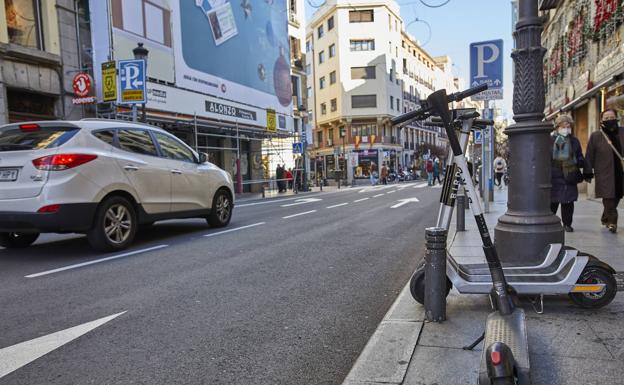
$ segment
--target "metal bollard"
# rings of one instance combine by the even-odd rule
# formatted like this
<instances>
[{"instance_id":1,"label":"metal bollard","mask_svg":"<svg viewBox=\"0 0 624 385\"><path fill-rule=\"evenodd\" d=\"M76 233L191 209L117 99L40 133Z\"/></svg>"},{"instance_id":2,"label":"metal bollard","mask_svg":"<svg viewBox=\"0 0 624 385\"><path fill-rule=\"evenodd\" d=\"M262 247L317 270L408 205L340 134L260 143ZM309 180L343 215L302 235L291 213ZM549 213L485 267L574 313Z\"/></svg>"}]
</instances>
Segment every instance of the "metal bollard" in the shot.
<instances>
[{"instance_id":1,"label":"metal bollard","mask_svg":"<svg viewBox=\"0 0 624 385\"><path fill-rule=\"evenodd\" d=\"M441 322L446 320L446 247L447 232L446 229L437 227L431 227L426 229L426 246L427 248L425 256L425 300L424 302L426 319L431 322Z\"/></svg>"},{"instance_id":2,"label":"metal bollard","mask_svg":"<svg viewBox=\"0 0 624 385\"><path fill-rule=\"evenodd\" d=\"M263 183L262 186L262 198L265 198L265 187Z\"/></svg>"},{"instance_id":3,"label":"metal bollard","mask_svg":"<svg viewBox=\"0 0 624 385\"><path fill-rule=\"evenodd\" d=\"M456 215L456 230L459 231L465 231L465 208L466 196L462 194L463 195L457 195L456 202L457 206Z\"/></svg>"}]
</instances>

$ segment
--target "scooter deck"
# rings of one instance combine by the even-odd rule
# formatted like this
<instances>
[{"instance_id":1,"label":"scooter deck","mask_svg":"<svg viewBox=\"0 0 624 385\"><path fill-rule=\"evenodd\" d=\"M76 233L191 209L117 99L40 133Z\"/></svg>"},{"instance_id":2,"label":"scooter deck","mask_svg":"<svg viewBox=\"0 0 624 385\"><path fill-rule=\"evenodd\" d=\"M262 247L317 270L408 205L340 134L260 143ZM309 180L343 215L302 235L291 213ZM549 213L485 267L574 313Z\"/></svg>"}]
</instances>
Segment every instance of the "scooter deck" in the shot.
<instances>
[{"instance_id":1,"label":"scooter deck","mask_svg":"<svg viewBox=\"0 0 624 385\"><path fill-rule=\"evenodd\" d=\"M524 309L516 308L510 315L502 315L497 311L490 314L487 319L486 325L484 342L479 373L479 385L490 385L486 364L486 355L487 347L496 342L501 342L506 344L512 351L515 362L515 367L517 371L517 384L521 385L530 384L530 368L528 342Z\"/></svg>"}]
</instances>

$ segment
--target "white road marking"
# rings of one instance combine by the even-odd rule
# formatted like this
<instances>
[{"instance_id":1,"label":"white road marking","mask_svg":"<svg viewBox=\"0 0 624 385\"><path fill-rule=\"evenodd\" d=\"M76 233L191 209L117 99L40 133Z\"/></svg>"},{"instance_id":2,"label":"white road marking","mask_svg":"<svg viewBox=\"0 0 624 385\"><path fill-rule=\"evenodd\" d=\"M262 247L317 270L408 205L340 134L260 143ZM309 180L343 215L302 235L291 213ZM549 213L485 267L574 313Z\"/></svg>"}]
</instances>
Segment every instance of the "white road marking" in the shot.
<instances>
[{"instance_id":1,"label":"white road marking","mask_svg":"<svg viewBox=\"0 0 624 385\"><path fill-rule=\"evenodd\" d=\"M417 189L419 188L423 188L427 186L427 183L421 183L423 184L419 184L412 187Z\"/></svg>"},{"instance_id":2,"label":"white road marking","mask_svg":"<svg viewBox=\"0 0 624 385\"><path fill-rule=\"evenodd\" d=\"M344 203L342 203L326 207L328 209L329 209L342 206L350 204L347 202Z\"/></svg>"},{"instance_id":3,"label":"white road marking","mask_svg":"<svg viewBox=\"0 0 624 385\"><path fill-rule=\"evenodd\" d=\"M321 201L323 199L317 198L303 198L295 200L295 203L281 205L281 207L289 207L303 204Z\"/></svg>"},{"instance_id":4,"label":"white road marking","mask_svg":"<svg viewBox=\"0 0 624 385\"><path fill-rule=\"evenodd\" d=\"M409 198L405 199L400 199L398 203L390 207L393 208L397 208L402 206L408 203L413 202L419 202L418 198Z\"/></svg>"},{"instance_id":5,"label":"white road marking","mask_svg":"<svg viewBox=\"0 0 624 385\"><path fill-rule=\"evenodd\" d=\"M305 212L304 212L287 216L282 217L283 219L287 219L295 217L312 213L316 212L318 210L313 210Z\"/></svg>"},{"instance_id":6,"label":"white road marking","mask_svg":"<svg viewBox=\"0 0 624 385\"><path fill-rule=\"evenodd\" d=\"M393 190L388 192L386 193L389 194L397 192L397 190Z\"/></svg>"},{"instance_id":7,"label":"white road marking","mask_svg":"<svg viewBox=\"0 0 624 385\"><path fill-rule=\"evenodd\" d=\"M375 197L379 197L384 195L384 193L379 194L373 196L375 199Z\"/></svg>"},{"instance_id":8,"label":"white road marking","mask_svg":"<svg viewBox=\"0 0 624 385\"><path fill-rule=\"evenodd\" d=\"M205 237L210 237L239 230L257 226L266 224L264 223L266 222L261 222L253 224L244 226L243 226L236 228L226 230L218 232L207 234L203 236Z\"/></svg>"},{"instance_id":9,"label":"white road marking","mask_svg":"<svg viewBox=\"0 0 624 385\"><path fill-rule=\"evenodd\" d=\"M1 378L72 341L104 324L125 313L125 311L105 317L73 327L37 338L0 349L0 378Z\"/></svg>"},{"instance_id":10,"label":"white road marking","mask_svg":"<svg viewBox=\"0 0 624 385\"><path fill-rule=\"evenodd\" d=\"M367 196L366 198L362 198L354 201L354 203L355 203L367 200L369 199Z\"/></svg>"},{"instance_id":11,"label":"white road marking","mask_svg":"<svg viewBox=\"0 0 624 385\"><path fill-rule=\"evenodd\" d=\"M25 278L34 278L68 270L74 269L90 265L108 261L130 256L146 252L160 249L168 247L168 245L159 245L153 247L137 250L108 257L68 266L38 273L36 273L25 276Z\"/></svg>"}]
</instances>

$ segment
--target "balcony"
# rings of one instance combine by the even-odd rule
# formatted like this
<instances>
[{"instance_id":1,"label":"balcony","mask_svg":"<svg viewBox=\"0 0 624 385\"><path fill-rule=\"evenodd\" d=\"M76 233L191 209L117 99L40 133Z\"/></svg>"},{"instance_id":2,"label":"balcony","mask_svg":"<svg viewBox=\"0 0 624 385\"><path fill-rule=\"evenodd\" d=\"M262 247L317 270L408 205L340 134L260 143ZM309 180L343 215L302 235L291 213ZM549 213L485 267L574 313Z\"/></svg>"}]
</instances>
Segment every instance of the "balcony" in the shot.
<instances>
[{"instance_id":1,"label":"balcony","mask_svg":"<svg viewBox=\"0 0 624 385\"><path fill-rule=\"evenodd\" d=\"M290 10L289 15L289 23L295 27L298 28L300 27L300 24L297 18L297 13L292 10Z\"/></svg>"}]
</instances>

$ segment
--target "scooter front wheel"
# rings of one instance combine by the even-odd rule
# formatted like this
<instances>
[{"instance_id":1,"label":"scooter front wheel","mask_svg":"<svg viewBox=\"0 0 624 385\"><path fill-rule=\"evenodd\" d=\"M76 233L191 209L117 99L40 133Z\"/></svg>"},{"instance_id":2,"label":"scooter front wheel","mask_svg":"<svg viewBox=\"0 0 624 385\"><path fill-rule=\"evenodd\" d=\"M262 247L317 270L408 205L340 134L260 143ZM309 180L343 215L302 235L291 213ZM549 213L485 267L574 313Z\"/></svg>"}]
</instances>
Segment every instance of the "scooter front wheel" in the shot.
<instances>
[{"instance_id":1,"label":"scooter front wheel","mask_svg":"<svg viewBox=\"0 0 624 385\"><path fill-rule=\"evenodd\" d=\"M610 272L603 268L594 266L584 268L577 282L579 284L605 284L604 289L598 293L570 293L569 296L572 301L577 305L584 308L600 308L609 304L614 298L617 292L617 283L614 276Z\"/></svg>"},{"instance_id":2,"label":"scooter front wheel","mask_svg":"<svg viewBox=\"0 0 624 385\"><path fill-rule=\"evenodd\" d=\"M419 303L424 305L425 299L425 270L424 263L421 264L411 277L410 282L410 292L413 298ZM449 296L448 295L452 287L452 283L447 276L446 281L447 283L445 296Z\"/></svg>"}]
</instances>

